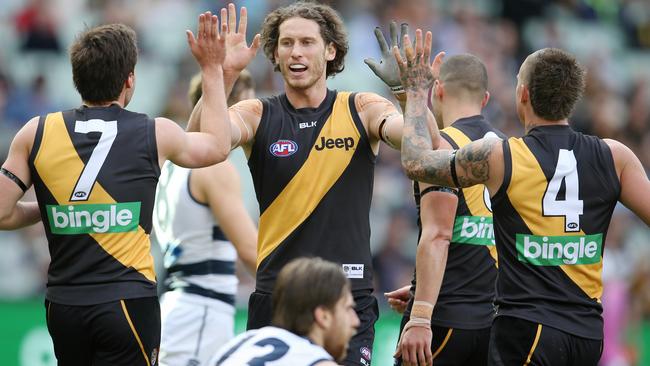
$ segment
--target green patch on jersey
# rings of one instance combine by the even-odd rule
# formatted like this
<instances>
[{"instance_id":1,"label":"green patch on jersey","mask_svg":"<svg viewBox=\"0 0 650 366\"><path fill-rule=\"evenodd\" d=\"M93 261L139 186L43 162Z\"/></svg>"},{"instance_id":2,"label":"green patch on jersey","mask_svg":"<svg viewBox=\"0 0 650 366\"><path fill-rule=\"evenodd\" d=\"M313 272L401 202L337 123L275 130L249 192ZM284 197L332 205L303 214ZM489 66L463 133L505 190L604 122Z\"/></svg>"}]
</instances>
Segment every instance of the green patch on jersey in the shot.
<instances>
[{"instance_id":1,"label":"green patch on jersey","mask_svg":"<svg viewBox=\"0 0 650 366\"><path fill-rule=\"evenodd\" d=\"M602 246L602 234L597 234L577 236L540 236L524 234L516 234L516 245L519 261L539 266L580 265L597 263L601 260Z\"/></svg>"},{"instance_id":2,"label":"green patch on jersey","mask_svg":"<svg viewBox=\"0 0 650 366\"><path fill-rule=\"evenodd\" d=\"M493 221L492 217L472 216L458 216L455 221L452 242L454 243L491 246L495 245L495 238L493 226Z\"/></svg>"},{"instance_id":3,"label":"green patch on jersey","mask_svg":"<svg viewBox=\"0 0 650 366\"><path fill-rule=\"evenodd\" d=\"M102 204L57 205L47 205L46 208L50 229L53 234L66 235L101 233L115 233L136 231L139 224L141 202L124 202L126 203Z\"/></svg>"}]
</instances>

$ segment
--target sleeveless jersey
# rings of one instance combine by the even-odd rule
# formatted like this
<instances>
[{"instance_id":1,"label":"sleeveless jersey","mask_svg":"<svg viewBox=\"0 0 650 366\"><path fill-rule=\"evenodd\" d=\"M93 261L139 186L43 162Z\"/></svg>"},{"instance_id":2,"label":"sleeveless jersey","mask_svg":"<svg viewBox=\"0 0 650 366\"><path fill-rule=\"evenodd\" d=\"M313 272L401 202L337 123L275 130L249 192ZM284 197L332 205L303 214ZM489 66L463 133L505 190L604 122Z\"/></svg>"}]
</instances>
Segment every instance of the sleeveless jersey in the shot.
<instances>
[{"instance_id":1,"label":"sleeveless jersey","mask_svg":"<svg viewBox=\"0 0 650 366\"><path fill-rule=\"evenodd\" d=\"M216 366L263 365L270 366L290 365L297 366L310 366L322 361L334 360L321 346L312 343L309 339L294 334L284 329L272 326L268 326L259 329L251 330L237 336L220 349L209 365Z\"/></svg>"},{"instance_id":2,"label":"sleeveless jersey","mask_svg":"<svg viewBox=\"0 0 650 366\"><path fill-rule=\"evenodd\" d=\"M236 250L220 230L209 206L199 202L192 196L189 187L192 170L175 165L169 161L164 164L156 194L154 229L155 235L164 252L164 265L167 270L166 288L184 291L220 300L234 306L238 280L235 275Z\"/></svg>"},{"instance_id":3,"label":"sleeveless jersey","mask_svg":"<svg viewBox=\"0 0 650 366\"><path fill-rule=\"evenodd\" d=\"M86 107L50 114L40 118L29 163L43 223L48 241L51 260L48 272L47 299L56 303L72 305L88 305L109 302L121 299L156 296L155 276L149 238L155 191L159 172L154 120L143 114L132 113L114 104L108 107Z\"/></svg>"},{"instance_id":4,"label":"sleeveless jersey","mask_svg":"<svg viewBox=\"0 0 650 366\"><path fill-rule=\"evenodd\" d=\"M249 160L249 165L260 209L256 286L259 291L271 293L279 270L291 259L303 256L318 256L341 264L351 282L353 290L372 289L369 212L373 185L375 157L365 130L355 108L354 98L355 94L328 90L326 98L318 108L293 109L285 94L262 100L263 112Z\"/></svg>"},{"instance_id":5,"label":"sleeveless jersey","mask_svg":"<svg viewBox=\"0 0 650 366\"><path fill-rule=\"evenodd\" d=\"M610 149L601 139L575 132L568 126L537 126L522 138L512 138L504 142L504 183L493 199L494 221L499 261L499 275L497 283L497 315L508 315L547 325L584 338L603 339L602 307L600 301L602 293L602 258L605 240L611 216L620 194L620 185Z\"/></svg>"},{"instance_id":6,"label":"sleeveless jersey","mask_svg":"<svg viewBox=\"0 0 650 366\"><path fill-rule=\"evenodd\" d=\"M494 315L495 282L497 273L496 262L496 253L489 194L484 184L460 189L452 239L449 247L446 267L440 291L432 316L432 325L463 329L480 329L489 327L492 323ZM487 135L506 139L502 133L487 122L482 115L460 119L441 131L441 135L455 150ZM414 182L414 192L418 215L418 225L421 235L420 208L420 190L418 182ZM412 283L416 286L415 277Z\"/></svg>"}]
</instances>

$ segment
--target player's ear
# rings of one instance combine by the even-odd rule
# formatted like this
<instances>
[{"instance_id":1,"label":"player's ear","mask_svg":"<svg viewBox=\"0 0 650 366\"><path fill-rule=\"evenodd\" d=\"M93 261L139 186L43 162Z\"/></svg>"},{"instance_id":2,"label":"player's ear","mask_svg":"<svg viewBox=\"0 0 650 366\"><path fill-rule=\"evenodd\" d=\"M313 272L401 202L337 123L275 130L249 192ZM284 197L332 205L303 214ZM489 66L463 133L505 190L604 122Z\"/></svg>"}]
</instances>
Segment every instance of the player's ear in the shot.
<instances>
[{"instance_id":1,"label":"player's ear","mask_svg":"<svg viewBox=\"0 0 650 366\"><path fill-rule=\"evenodd\" d=\"M321 328L325 328L326 329L330 327L332 316L331 311L326 308L323 306L318 306L314 311L314 319L315 323L319 325Z\"/></svg>"},{"instance_id":2,"label":"player's ear","mask_svg":"<svg viewBox=\"0 0 650 366\"><path fill-rule=\"evenodd\" d=\"M326 61L331 61L335 59L336 55L336 48L333 42L330 42L326 47L326 51L325 58L326 56Z\"/></svg>"},{"instance_id":3,"label":"player's ear","mask_svg":"<svg viewBox=\"0 0 650 366\"><path fill-rule=\"evenodd\" d=\"M127 89L131 89L134 87L135 83L135 76L134 72L130 72L125 82L125 86Z\"/></svg>"},{"instance_id":4,"label":"player's ear","mask_svg":"<svg viewBox=\"0 0 650 366\"><path fill-rule=\"evenodd\" d=\"M527 103L529 100L529 91L526 85L525 84L521 84L519 87L520 90L517 90L518 98L521 103Z\"/></svg>"},{"instance_id":5,"label":"player's ear","mask_svg":"<svg viewBox=\"0 0 650 366\"><path fill-rule=\"evenodd\" d=\"M488 104L490 97L490 93L487 91L486 91L481 104L481 108L483 108Z\"/></svg>"}]
</instances>

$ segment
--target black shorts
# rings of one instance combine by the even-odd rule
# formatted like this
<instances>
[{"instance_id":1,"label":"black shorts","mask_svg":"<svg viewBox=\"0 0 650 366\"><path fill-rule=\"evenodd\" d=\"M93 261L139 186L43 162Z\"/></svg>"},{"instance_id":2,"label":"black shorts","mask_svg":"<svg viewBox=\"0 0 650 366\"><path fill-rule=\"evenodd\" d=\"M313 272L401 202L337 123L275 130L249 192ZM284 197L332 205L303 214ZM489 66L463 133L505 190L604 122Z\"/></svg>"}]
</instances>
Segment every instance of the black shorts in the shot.
<instances>
[{"instance_id":1,"label":"black shorts","mask_svg":"<svg viewBox=\"0 0 650 366\"><path fill-rule=\"evenodd\" d=\"M62 305L45 300L47 327L53 341L55 354L59 366L102 366L116 365L133 366L137 365L148 366L157 365L160 337L160 306L157 296L123 300L101 304L85 306Z\"/></svg>"},{"instance_id":2,"label":"black shorts","mask_svg":"<svg viewBox=\"0 0 650 366\"><path fill-rule=\"evenodd\" d=\"M495 319L492 329L489 348L489 365L497 366L508 365L569 366L573 365L588 366L597 366L602 352L602 340L589 339L573 335L554 328L522 319L506 316L500 316Z\"/></svg>"},{"instance_id":3,"label":"black shorts","mask_svg":"<svg viewBox=\"0 0 650 366\"><path fill-rule=\"evenodd\" d=\"M490 328L476 329L471 330L436 326L432 325L432 336L431 349L434 366L482 366L487 365L488 345L490 334ZM410 314L407 311L402 319L400 327L400 336L404 327L410 318ZM401 366L402 362L401 357L395 359L394 366Z\"/></svg>"},{"instance_id":4,"label":"black shorts","mask_svg":"<svg viewBox=\"0 0 650 366\"><path fill-rule=\"evenodd\" d=\"M371 362L372 349L374 340L374 325L378 318L379 312L377 301L370 291L360 291L353 294L356 305L355 308L360 321L360 325L356 335L352 337L350 341L346 358L342 365L350 366L355 365L369 366ZM257 329L271 324L272 314L272 302L270 294L256 291L249 298L248 318L247 329Z\"/></svg>"}]
</instances>

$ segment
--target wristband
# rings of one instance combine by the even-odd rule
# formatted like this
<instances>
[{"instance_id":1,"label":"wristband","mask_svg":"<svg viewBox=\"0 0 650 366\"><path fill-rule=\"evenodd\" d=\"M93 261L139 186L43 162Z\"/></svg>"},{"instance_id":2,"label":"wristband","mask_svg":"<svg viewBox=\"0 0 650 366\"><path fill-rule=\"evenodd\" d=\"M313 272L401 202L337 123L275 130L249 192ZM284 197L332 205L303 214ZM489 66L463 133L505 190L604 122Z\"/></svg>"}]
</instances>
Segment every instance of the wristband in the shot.
<instances>
[{"instance_id":1,"label":"wristband","mask_svg":"<svg viewBox=\"0 0 650 366\"><path fill-rule=\"evenodd\" d=\"M402 334L406 334L404 333L409 329L414 327L418 327L427 329L431 330L431 325L430 320L426 319L418 318L414 318L412 317L405 325Z\"/></svg>"},{"instance_id":2,"label":"wristband","mask_svg":"<svg viewBox=\"0 0 650 366\"><path fill-rule=\"evenodd\" d=\"M424 301L414 301L413 306L411 310L411 314L410 319L424 319L429 323L432 316L434 305L428 302Z\"/></svg>"},{"instance_id":3,"label":"wristband","mask_svg":"<svg viewBox=\"0 0 650 366\"><path fill-rule=\"evenodd\" d=\"M389 86L389 87L394 94L402 93L406 92L405 91L402 85L399 85L395 86Z\"/></svg>"}]
</instances>

